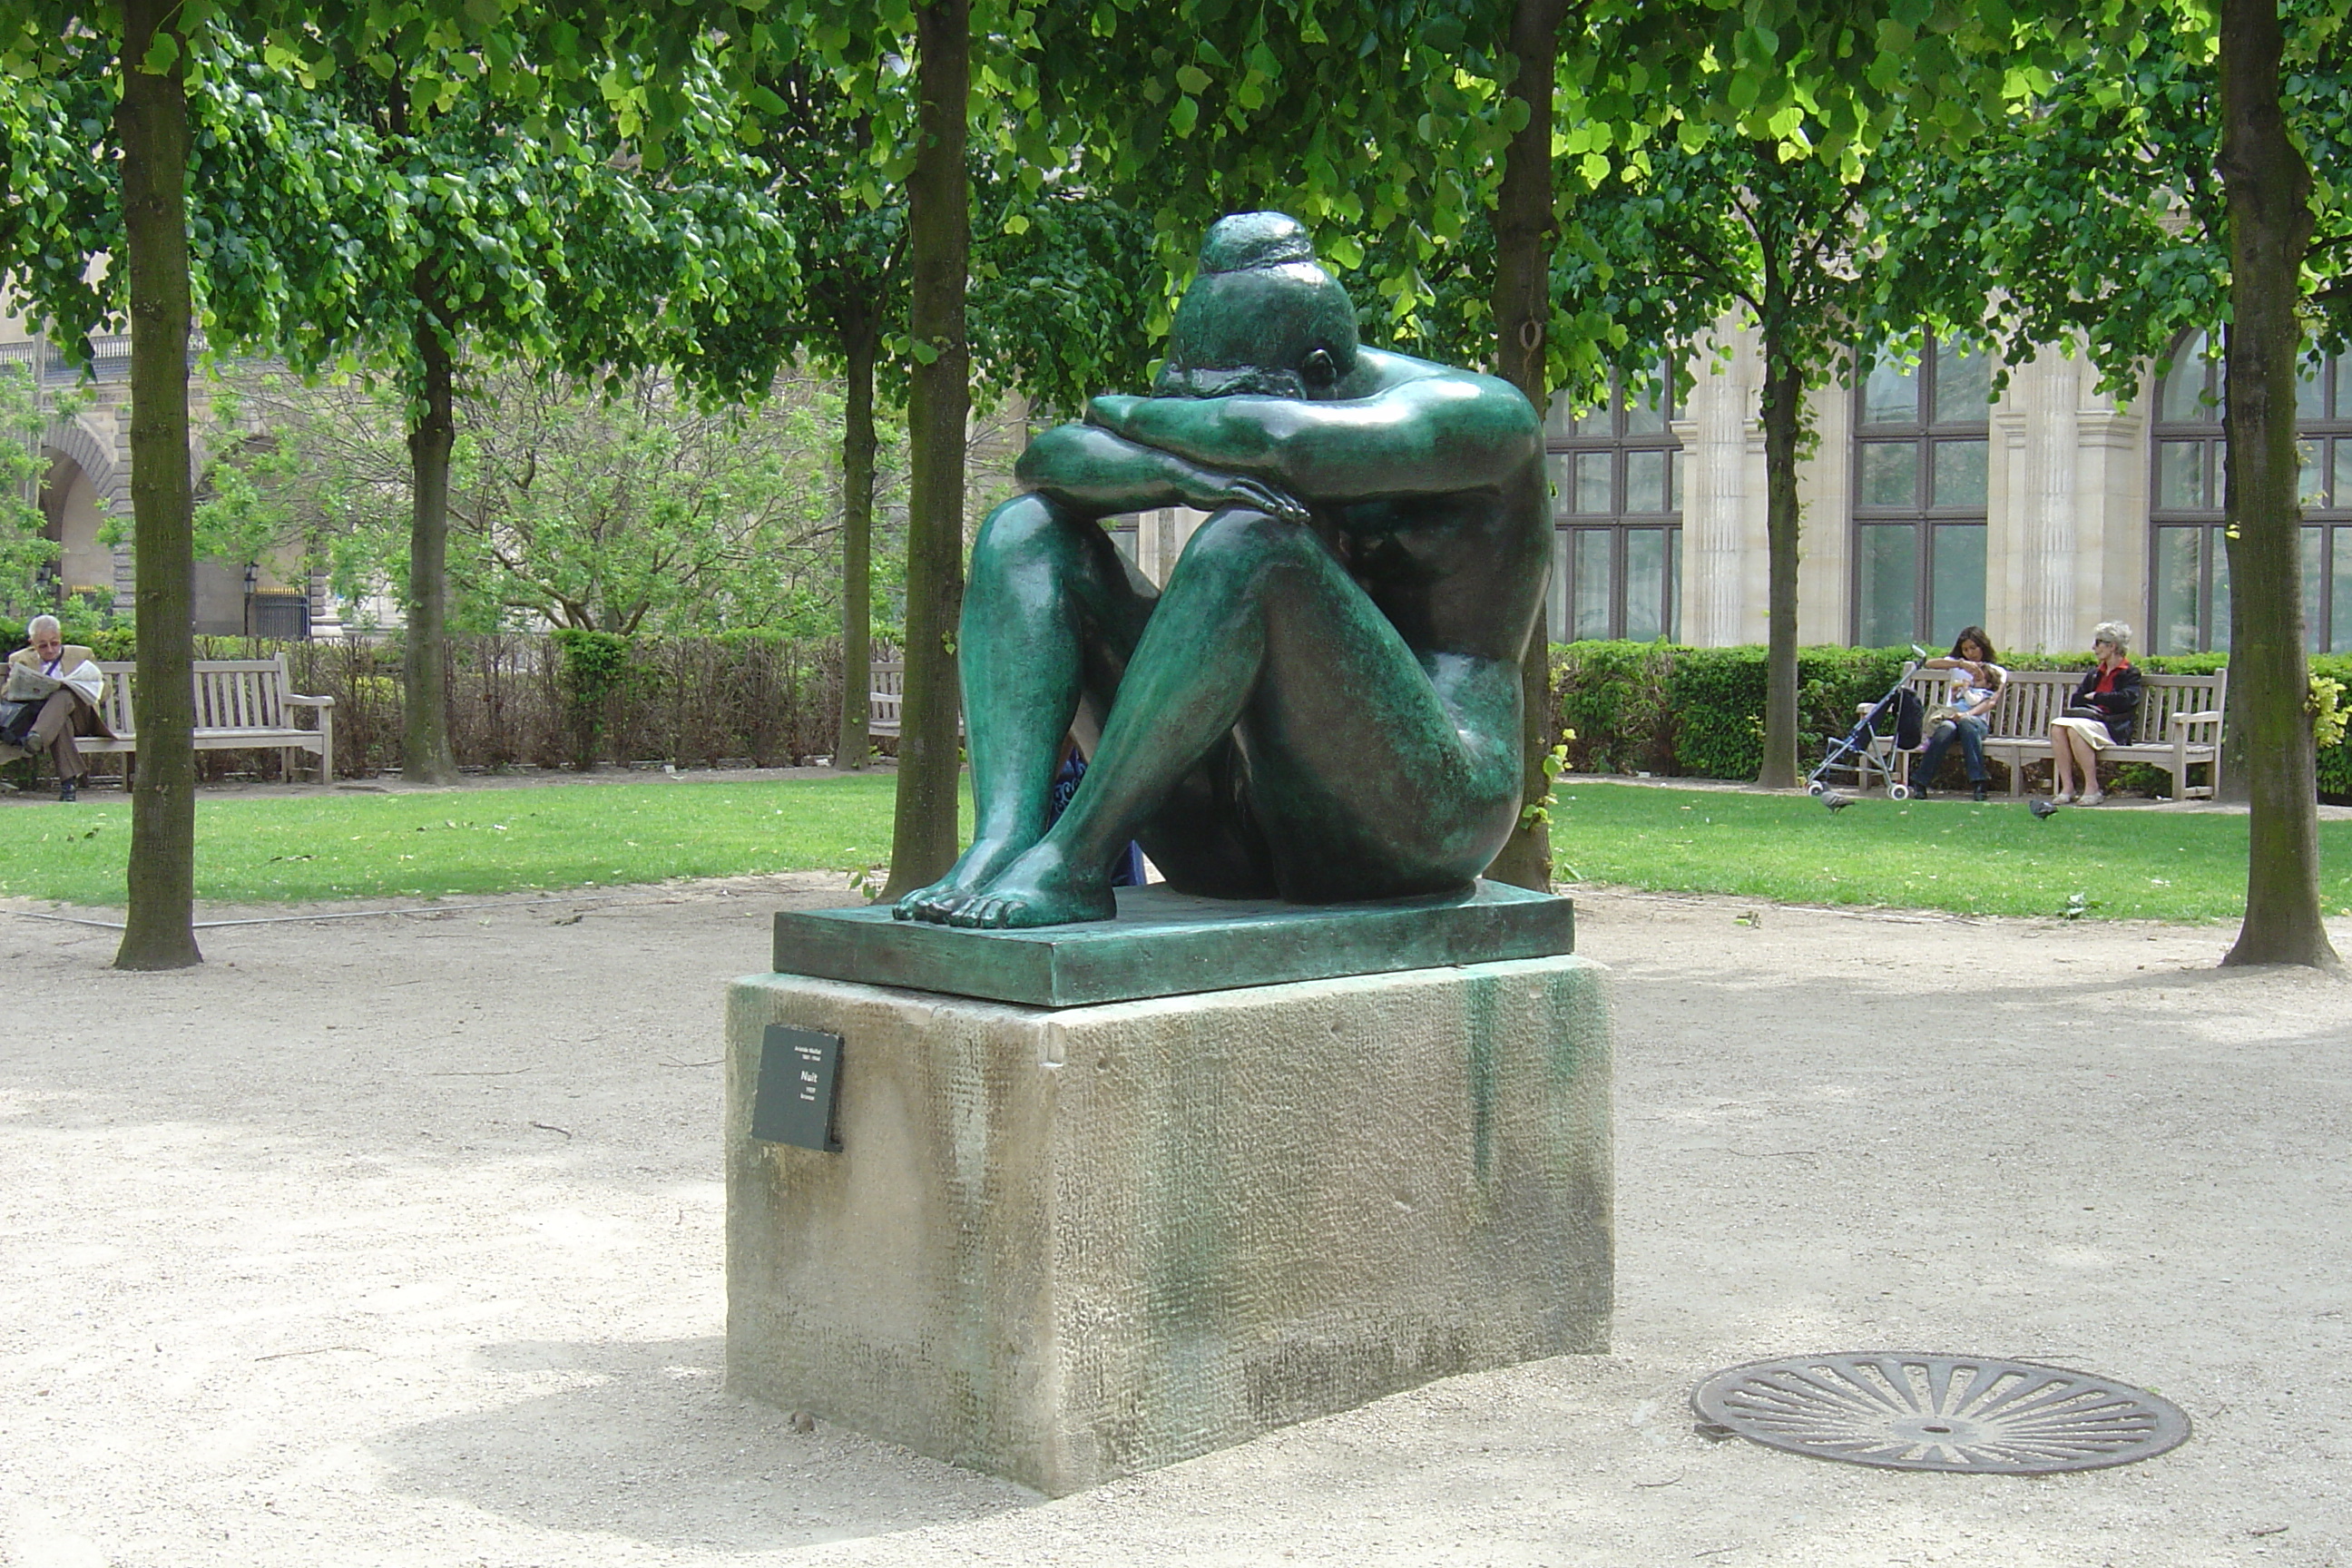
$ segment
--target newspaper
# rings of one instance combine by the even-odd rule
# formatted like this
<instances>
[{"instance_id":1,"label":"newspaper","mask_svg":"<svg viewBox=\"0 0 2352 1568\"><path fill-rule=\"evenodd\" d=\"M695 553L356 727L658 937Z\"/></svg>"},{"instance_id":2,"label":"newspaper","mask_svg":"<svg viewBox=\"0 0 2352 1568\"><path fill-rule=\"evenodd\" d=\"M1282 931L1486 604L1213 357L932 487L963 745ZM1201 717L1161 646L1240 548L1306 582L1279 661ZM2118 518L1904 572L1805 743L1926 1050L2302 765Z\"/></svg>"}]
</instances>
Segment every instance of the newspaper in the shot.
<instances>
[{"instance_id":1,"label":"newspaper","mask_svg":"<svg viewBox=\"0 0 2352 1568\"><path fill-rule=\"evenodd\" d=\"M17 702L41 700L63 688L66 682L26 664L10 664L5 689L0 689L0 700Z\"/></svg>"}]
</instances>

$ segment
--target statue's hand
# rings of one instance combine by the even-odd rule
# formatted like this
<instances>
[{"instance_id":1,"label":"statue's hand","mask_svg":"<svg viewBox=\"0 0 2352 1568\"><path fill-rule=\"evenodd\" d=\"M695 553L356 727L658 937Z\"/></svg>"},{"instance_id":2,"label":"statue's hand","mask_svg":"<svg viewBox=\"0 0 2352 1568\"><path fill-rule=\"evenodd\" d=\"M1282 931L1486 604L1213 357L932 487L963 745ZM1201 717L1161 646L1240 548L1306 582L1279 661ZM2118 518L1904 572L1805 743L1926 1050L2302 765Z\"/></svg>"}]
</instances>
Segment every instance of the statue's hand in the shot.
<instances>
[{"instance_id":1,"label":"statue's hand","mask_svg":"<svg viewBox=\"0 0 2352 1568\"><path fill-rule=\"evenodd\" d=\"M1214 510L1225 506L1250 507L1288 523L1305 525L1312 519L1307 506L1278 486L1251 477L1200 470L1197 489L1186 496L1189 503L1203 510Z\"/></svg>"}]
</instances>

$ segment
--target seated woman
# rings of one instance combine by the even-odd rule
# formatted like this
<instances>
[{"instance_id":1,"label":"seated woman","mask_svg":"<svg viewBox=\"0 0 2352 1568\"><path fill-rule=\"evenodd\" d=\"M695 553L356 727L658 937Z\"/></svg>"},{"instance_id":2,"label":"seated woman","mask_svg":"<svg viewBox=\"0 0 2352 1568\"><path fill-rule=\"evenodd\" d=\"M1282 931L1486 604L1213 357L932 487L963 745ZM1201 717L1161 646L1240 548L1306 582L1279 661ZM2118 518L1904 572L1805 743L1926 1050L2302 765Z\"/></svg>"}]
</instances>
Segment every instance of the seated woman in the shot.
<instances>
[{"instance_id":1,"label":"seated woman","mask_svg":"<svg viewBox=\"0 0 2352 1568\"><path fill-rule=\"evenodd\" d=\"M1990 730L1990 719L2006 679L1983 627L1969 626L1958 635L1949 656L1927 660L1921 668L1952 671L1948 700L1928 713L1932 728L1923 756L1910 775L1915 796L1925 797L1951 743L1958 740L1975 801L1982 802L1987 795L1982 743Z\"/></svg>"},{"instance_id":2,"label":"seated woman","mask_svg":"<svg viewBox=\"0 0 2352 1568\"><path fill-rule=\"evenodd\" d=\"M2095 629L2094 648L2097 662L2078 685L2063 716L2052 721L2050 731L2053 760L2053 799L2088 806L2100 805L2105 796L2097 783L2097 754L2110 744L2130 745L2143 692L2141 673L2126 661L2130 626L2118 621L2105 621Z\"/></svg>"}]
</instances>

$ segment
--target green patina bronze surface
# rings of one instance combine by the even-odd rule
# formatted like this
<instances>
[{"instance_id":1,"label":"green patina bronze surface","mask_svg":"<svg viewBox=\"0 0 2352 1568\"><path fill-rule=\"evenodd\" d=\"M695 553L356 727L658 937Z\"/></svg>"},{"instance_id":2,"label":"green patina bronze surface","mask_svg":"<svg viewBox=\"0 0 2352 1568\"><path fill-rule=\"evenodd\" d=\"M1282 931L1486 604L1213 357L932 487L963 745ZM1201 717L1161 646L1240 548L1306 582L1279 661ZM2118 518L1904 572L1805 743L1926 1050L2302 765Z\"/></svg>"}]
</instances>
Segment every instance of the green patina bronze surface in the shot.
<instances>
[{"instance_id":1,"label":"green patina bronze surface","mask_svg":"<svg viewBox=\"0 0 2352 1568\"><path fill-rule=\"evenodd\" d=\"M1368 904L1305 907L1271 900L1239 901L1183 895L1160 885L1117 889L1116 919L1047 928L960 931L895 920L886 908L786 912L776 915L773 963L778 973L927 990L1045 1007L1081 1005L1304 981L1572 953L1572 901L1501 884L1480 882L1462 892Z\"/></svg>"},{"instance_id":2,"label":"green patina bronze surface","mask_svg":"<svg viewBox=\"0 0 2352 1568\"><path fill-rule=\"evenodd\" d=\"M1218 899L1318 903L1421 897L1466 889L1511 833L1520 809L1520 661L1543 594L1551 549L1538 413L1505 381L1358 345L1352 307L1293 219L1264 212L1224 218L1207 237L1153 395L1097 397L1085 422L1045 432L1023 454L1018 471L1030 491L995 510L977 537L961 625L961 671L978 821L975 839L945 879L898 901L900 920L974 928L1026 928L1111 919L1116 910L1108 868L1132 838L1177 890ZM1211 511L1160 590L1127 564L1098 523L1105 516L1172 505ZM1066 736L1075 733L1091 765L1066 813L1047 829L1051 782Z\"/></svg>"}]
</instances>

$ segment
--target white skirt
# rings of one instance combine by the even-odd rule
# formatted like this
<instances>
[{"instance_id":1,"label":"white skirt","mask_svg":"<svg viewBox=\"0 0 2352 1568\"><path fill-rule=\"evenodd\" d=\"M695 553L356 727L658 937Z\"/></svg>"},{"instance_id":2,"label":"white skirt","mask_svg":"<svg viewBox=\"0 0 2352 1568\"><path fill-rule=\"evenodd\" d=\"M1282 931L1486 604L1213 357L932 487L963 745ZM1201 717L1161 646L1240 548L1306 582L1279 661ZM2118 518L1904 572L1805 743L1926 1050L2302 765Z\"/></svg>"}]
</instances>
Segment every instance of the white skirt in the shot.
<instances>
[{"instance_id":1,"label":"white skirt","mask_svg":"<svg viewBox=\"0 0 2352 1568\"><path fill-rule=\"evenodd\" d=\"M2095 750L2103 750L2116 743L2103 721L2068 717L2062 717L2053 721L2053 727L2070 730L2084 738Z\"/></svg>"}]
</instances>

